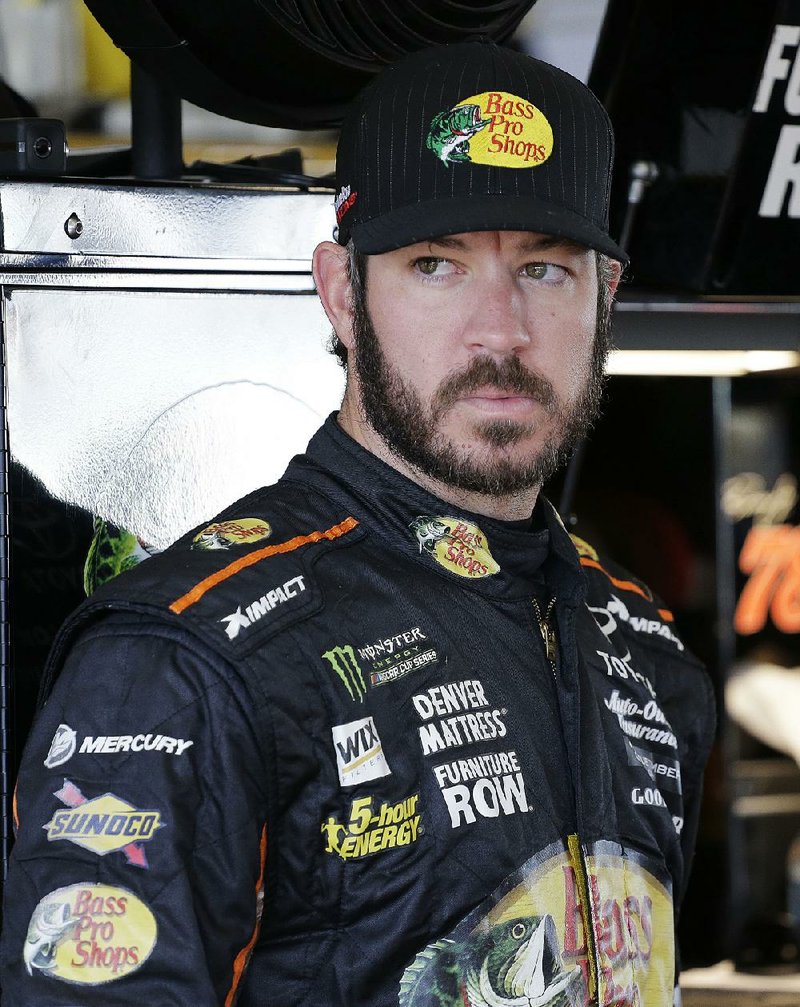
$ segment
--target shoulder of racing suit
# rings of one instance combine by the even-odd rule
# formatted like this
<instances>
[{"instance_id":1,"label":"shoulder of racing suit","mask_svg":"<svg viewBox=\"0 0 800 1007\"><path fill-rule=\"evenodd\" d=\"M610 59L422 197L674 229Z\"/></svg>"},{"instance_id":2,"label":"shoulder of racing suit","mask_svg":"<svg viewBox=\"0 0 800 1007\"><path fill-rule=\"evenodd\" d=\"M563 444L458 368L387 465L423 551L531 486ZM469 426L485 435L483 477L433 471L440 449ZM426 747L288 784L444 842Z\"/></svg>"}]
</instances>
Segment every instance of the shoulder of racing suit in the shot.
<instances>
[{"instance_id":1,"label":"shoulder of racing suit","mask_svg":"<svg viewBox=\"0 0 800 1007\"><path fill-rule=\"evenodd\" d=\"M696 663L676 630L674 615L646 584L606 557L600 555L588 542L571 534L587 586L586 603L595 620L606 635L617 633L634 644L634 648L654 646L657 652L660 648L672 655L686 655L691 662Z\"/></svg>"},{"instance_id":2,"label":"shoulder of racing suit","mask_svg":"<svg viewBox=\"0 0 800 1007\"><path fill-rule=\"evenodd\" d=\"M100 619L117 618L120 613L139 613L173 625L229 661L243 657L288 624L312 615L324 603L314 575L314 566L322 555L362 538L364 533L351 509L316 490L284 481L246 496L209 521L187 533L165 550L101 586L65 623L52 649L39 699L46 699L66 655L78 635Z\"/></svg>"},{"instance_id":3,"label":"shoulder of racing suit","mask_svg":"<svg viewBox=\"0 0 800 1007\"><path fill-rule=\"evenodd\" d=\"M571 534L586 581L586 608L610 644L609 651L603 659L609 666L609 673L641 675L657 692L661 706L670 723L680 724L680 752L687 766L703 767L715 736L716 704L712 684L704 666L687 647L677 631L674 615L650 588L623 568L600 555L590 544ZM687 785L699 784L699 775L696 781L686 780Z\"/></svg>"}]
</instances>

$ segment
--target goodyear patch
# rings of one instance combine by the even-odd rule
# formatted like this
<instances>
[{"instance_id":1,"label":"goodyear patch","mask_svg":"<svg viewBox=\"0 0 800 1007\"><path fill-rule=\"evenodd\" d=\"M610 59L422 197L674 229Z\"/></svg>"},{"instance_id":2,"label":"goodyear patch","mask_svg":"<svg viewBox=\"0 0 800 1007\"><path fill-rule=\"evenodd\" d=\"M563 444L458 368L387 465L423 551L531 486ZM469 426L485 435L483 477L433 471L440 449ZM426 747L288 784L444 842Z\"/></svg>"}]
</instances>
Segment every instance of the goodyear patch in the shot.
<instances>
[{"instance_id":1,"label":"goodyear patch","mask_svg":"<svg viewBox=\"0 0 800 1007\"><path fill-rule=\"evenodd\" d=\"M23 951L24 964L29 975L46 975L75 985L94 986L120 979L139 969L150 955L157 942L157 926L155 918L148 906L125 888L88 882L63 887L47 894L37 905L31 918Z\"/></svg>"},{"instance_id":2,"label":"goodyear patch","mask_svg":"<svg viewBox=\"0 0 800 1007\"><path fill-rule=\"evenodd\" d=\"M491 554L486 536L477 525L451 516L437 516L421 515L416 517L410 526L416 537L420 552L428 555L444 568L462 577L474 579L490 576L501 570Z\"/></svg>"},{"instance_id":3,"label":"goodyear patch","mask_svg":"<svg viewBox=\"0 0 800 1007\"><path fill-rule=\"evenodd\" d=\"M271 535L272 531L271 525L263 519L251 518L241 518L239 519L212 523L202 530L193 538L191 548L197 550L227 550L234 546L251 544L267 538Z\"/></svg>"},{"instance_id":4,"label":"goodyear patch","mask_svg":"<svg viewBox=\"0 0 800 1007\"><path fill-rule=\"evenodd\" d=\"M507 92L491 91L464 98L454 106L434 116L426 140L426 146L446 165L468 162L512 168L532 168L542 163L550 157L554 144L552 127L542 112L528 100Z\"/></svg>"},{"instance_id":5,"label":"goodyear patch","mask_svg":"<svg viewBox=\"0 0 800 1007\"><path fill-rule=\"evenodd\" d=\"M377 809L371 796L353 800L349 819L343 823L330 816L321 826L321 831L326 838L325 852L336 855L345 861L361 858L384 851L408 846L417 841L420 832L419 795L415 794L395 804L383 802Z\"/></svg>"},{"instance_id":6,"label":"goodyear patch","mask_svg":"<svg viewBox=\"0 0 800 1007\"><path fill-rule=\"evenodd\" d=\"M49 842L64 840L101 856L116 852L123 852L129 864L145 868L149 865L141 844L150 840L163 825L160 812L153 810L140 810L110 792L88 801L77 786L65 779L63 787L53 794L68 807L56 811L50 821L43 826Z\"/></svg>"}]
</instances>

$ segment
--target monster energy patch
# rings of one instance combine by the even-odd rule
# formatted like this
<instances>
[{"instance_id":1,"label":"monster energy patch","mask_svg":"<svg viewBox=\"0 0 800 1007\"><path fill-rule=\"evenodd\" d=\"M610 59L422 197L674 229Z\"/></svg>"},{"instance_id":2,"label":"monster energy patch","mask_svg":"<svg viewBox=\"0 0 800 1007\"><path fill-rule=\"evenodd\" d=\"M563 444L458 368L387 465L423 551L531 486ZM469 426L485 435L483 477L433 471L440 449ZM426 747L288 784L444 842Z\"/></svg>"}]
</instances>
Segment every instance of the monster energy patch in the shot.
<instances>
[{"instance_id":1,"label":"monster energy patch","mask_svg":"<svg viewBox=\"0 0 800 1007\"><path fill-rule=\"evenodd\" d=\"M365 678L352 645L334 646L321 655L328 662L333 670L353 701L363 702L366 691L366 685Z\"/></svg>"}]
</instances>

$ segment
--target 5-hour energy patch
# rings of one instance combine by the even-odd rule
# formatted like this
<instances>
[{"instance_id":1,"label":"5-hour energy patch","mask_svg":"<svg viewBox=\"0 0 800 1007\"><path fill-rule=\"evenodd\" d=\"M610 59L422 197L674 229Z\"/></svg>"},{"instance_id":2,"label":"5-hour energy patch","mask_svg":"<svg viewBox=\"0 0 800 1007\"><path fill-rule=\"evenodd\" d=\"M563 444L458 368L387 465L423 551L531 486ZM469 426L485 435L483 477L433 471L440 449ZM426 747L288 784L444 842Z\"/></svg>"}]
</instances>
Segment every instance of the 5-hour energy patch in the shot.
<instances>
[{"instance_id":1,"label":"5-hour energy patch","mask_svg":"<svg viewBox=\"0 0 800 1007\"><path fill-rule=\"evenodd\" d=\"M416 842L420 831L420 817L418 807L419 795L415 794L397 803L382 803L376 809L373 797L369 796L353 800L349 818L344 824L332 816L320 826L326 838L325 852L337 855L343 860L359 859L372 854L409 845Z\"/></svg>"}]
</instances>

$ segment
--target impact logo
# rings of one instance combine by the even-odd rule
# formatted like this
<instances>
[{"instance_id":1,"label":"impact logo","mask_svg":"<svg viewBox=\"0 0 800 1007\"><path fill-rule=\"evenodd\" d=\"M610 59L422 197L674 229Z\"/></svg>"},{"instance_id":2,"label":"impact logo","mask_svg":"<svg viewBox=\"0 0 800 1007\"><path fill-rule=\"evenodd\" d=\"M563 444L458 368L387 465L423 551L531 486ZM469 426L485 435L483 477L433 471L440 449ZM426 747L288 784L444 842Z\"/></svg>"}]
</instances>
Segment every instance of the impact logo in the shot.
<instances>
[{"instance_id":1,"label":"impact logo","mask_svg":"<svg viewBox=\"0 0 800 1007\"><path fill-rule=\"evenodd\" d=\"M527 100L505 92L484 92L464 99L453 107L434 116L426 140L426 146L446 165L463 162L514 168L529 168L542 163L551 155L553 148L553 133L549 122L539 109Z\"/></svg>"},{"instance_id":2,"label":"impact logo","mask_svg":"<svg viewBox=\"0 0 800 1007\"><path fill-rule=\"evenodd\" d=\"M619 597L612 594L606 607L589 607L589 611L593 614L598 625L606 637L610 639L611 634L615 632L620 622L627 623L637 633L659 636L669 641L681 652L685 649L683 644L666 622L631 615L628 609Z\"/></svg>"},{"instance_id":3,"label":"impact logo","mask_svg":"<svg viewBox=\"0 0 800 1007\"><path fill-rule=\"evenodd\" d=\"M52 740L50 748L44 762L45 767L49 769L55 768L67 762L75 753L77 742L76 732L67 725L62 723L58 726Z\"/></svg>"},{"instance_id":4,"label":"impact logo","mask_svg":"<svg viewBox=\"0 0 800 1007\"><path fill-rule=\"evenodd\" d=\"M321 826L321 831L326 838L325 852L339 856L343 860L360 859L366 856L387 850L409 846L417 841L420 832L419 795L415 794L395 804L383 802L378 810L374 809L372 796L353 800L349 819L343 823L331 816Z\"/></svg>"},{"instance_id":5,"label":"impact logo","mask_svg":"<svg viewBox=\"0 0 800 1007\"><path fill-rule=\"evenodd\" d=\"M152 839L159 828L163 827L160 812L153 810L140 810L110 792L89 801L74 784L65 779L63 787L53 794L68 807L55 812L51 820L43 826L49 842L65 840L101 856L116 852L124 853L128 864L144 868L148 867L146 855L141 844Z\"/></svg>"},{"instance_id":6,"label":"impact logo","mask_svg":"<svg viewBox=\"0 0 800 1007\"><path fill-rule=\"evenodd\" d=\"M222 618L219 622L224 623L226 635L230 641L236 639L242 630L247 629L275 608L302 593L306 590L303 576L296 576L283 584L269 591L246 607L244 613L240 604L235 612Z\"/></svg>"},{"instance_id":7,"label":"impact logo","mask_svg":"<svg viewBox=\"0 0 800 1007\"><path fill-rule=\"evenodd\" d=\"M272 531L270 524L264 520L252 518L242 518L240 519L213 523L202 530L193 538L191 548L197 550L226 550L237 545L248 545L267 538L271 535Z\"/></svg>"},{"instance_id":8,"label":"impact logo","mask_svg":"<svg viewBox=\"0 0 800 1007\"><path fill-rule=\"evenodd\" d=\"M428 516L422 515L415 518L410 527L416 536L420 552L429 555L441 566L449 571L465 578L476 579L496 574L500 569L490 552L486 537L477 525L449 516Z\"/></svg>"},{"instance_id":9,"label":"impact logo","mask_svg":"<svg viewBox=\"0 0 800 1007\"><path fill-rule=\"evenodd\" d=\"M334 726L332 732L340 783L344 788L385 776L391 773L382 748L382 744L372 717L345 724Z\"/></svg>"},{"instance_id":10,"label":"impact logo","mask_svg":"<svg viewBox=\"0 0 800 1007\"><path fill-rule=\"evenodd\" d=\"M23 951L24 964L29 975L41 974L73 984L94 986L120 979L141 967L152 952L157 940L157 925L151 910L127 889L89 882L84 882L55 890L41 900L32 914Z\"/></svg>"},{"instance_id":11,"label":"impact logo","mask_svg":"<svg viewBox=\"0 0 800 1007\"><path fill-rule=\"evenodd\" d=\"M346 645L342 646L335 646L322 654L346 689L351 699L363 702L366 691L366 685L364 675L352 646Z\"/></svg>"}]
</instances>

